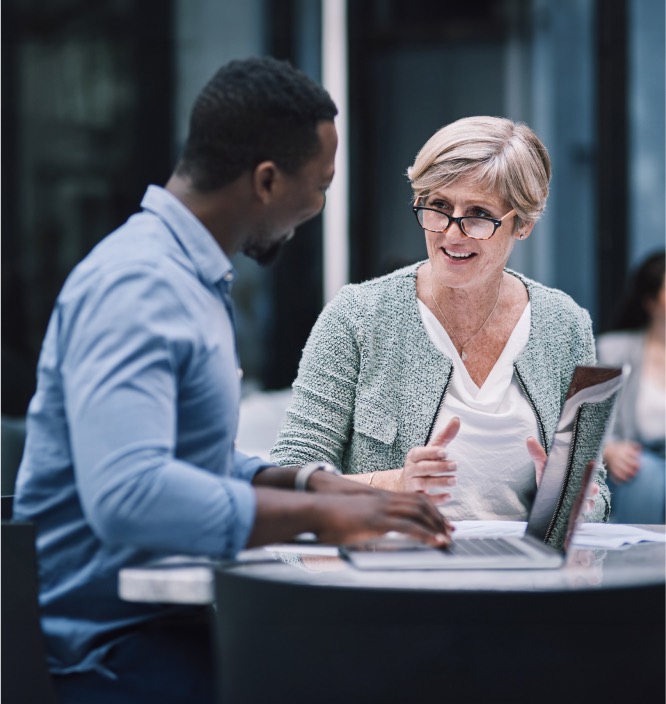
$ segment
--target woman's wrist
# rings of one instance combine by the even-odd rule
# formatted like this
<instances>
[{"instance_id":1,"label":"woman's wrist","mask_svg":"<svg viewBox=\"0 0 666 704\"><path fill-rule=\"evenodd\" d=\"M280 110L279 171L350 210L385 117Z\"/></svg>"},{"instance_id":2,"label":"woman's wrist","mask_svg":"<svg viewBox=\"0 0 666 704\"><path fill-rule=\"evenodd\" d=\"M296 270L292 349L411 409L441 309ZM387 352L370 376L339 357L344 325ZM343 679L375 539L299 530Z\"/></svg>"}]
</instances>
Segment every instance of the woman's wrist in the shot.
<instances>
[{"instance_id":1,"label":"woman's wrist","mask_svg":"<svg viewBox=\"0 0 666 704\"><path fill-rule=\"evenodd\" d=\"M400 491L397 485L399 474L403 470L401 468L397 469L381 470L359 474L355 474L345 475L346 478L356 482L364 484L371 488L392 491Z\"/></svg>"},{"instance_id":2,"label":"woman's wrist","mask_svg":"<svg viewBox=\"0 0 666 704\"><path fill-rule=\"evenodd\" d=\"M369 486L375 489L379 489L391 491L400 491L397 485L397 480L402 469L389 469L385 470L379 470L371 473L370 477Z\"/></svg>"}]
</instances>

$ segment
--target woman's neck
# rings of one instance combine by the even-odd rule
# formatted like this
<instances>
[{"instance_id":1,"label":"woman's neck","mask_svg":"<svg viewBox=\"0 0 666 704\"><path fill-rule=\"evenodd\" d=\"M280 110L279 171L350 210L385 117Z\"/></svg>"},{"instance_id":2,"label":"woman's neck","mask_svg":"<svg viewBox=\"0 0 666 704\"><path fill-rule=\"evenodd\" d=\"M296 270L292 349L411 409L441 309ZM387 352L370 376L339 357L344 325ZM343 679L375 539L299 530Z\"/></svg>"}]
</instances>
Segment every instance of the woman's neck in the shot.
<instances>
[{"instance_id":1,"label":"woman's neck","mask_svg":"<svg viewBox=\"0 0 666 704\"><path fill-rule=\"evenodd\" d=\"M449 287L433 278L432 269L429 273L429 287L431 294L438 304L442 308L448 319L454 321L458 320L473 326L475 318L483 319L497 304L502 292L502 283L504 276L503 272L492 280L485 280L482 285L472 287L458 288Z\"/></svg>"},{"instance_id":2,"label":"woman's neck","mask_svg":"<svg viewBox=\"0 0 666 704\"><path fill-rule=\"evenodd\" d=\"M666 321L657 317L652 320L646 331L646 339L649 344L664 346L666 346Z\"/></svg>"}]
</instances>

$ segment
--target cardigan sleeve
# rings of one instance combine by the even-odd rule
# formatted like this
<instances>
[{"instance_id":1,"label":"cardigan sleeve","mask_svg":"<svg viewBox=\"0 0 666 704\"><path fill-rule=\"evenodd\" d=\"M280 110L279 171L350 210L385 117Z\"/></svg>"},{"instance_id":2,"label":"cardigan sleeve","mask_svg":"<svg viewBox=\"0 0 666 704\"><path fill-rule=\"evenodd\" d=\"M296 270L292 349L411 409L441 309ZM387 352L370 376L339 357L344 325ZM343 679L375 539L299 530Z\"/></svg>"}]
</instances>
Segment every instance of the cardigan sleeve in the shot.
<instances>
[{"instance_id":1,"label":"cardigan sleeve","mask_svg":"<svg viewBox=\"0 0 666 704\"><path fill-rule=\"evenodd\" d=\"M312 330L303 352L297 377L293 385L292 399L271 455L271 460L278 465L302 464L312 461L327 461L339 466L348 443L352 425L356 390L360 364L359 342L356 322L354 286L345 286L321 313Z\"/></svg>"}]
</instances>

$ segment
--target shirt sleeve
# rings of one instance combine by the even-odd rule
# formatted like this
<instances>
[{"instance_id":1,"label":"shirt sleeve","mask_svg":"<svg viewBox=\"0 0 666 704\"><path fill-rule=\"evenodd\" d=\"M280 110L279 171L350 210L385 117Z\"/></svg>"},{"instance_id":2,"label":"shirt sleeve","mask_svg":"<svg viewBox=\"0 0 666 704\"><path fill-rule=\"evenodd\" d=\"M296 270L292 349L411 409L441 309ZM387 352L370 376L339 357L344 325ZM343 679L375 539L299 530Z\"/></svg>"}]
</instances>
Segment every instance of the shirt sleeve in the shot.
<instances>
[{"instance_id":1,"label":"shirt sleeve","mask_svg":"<svg viewBox=\"0 0 666 704\"><path fill-rule=\"evenodd\" d=\"M260 471L268 467L275 466L274 463L267 461L257 456L249 456L235 449L233 475L251 484L256 474Z\"/></svg>"},{"instance_id":2,"label":"shirt sleeve","mask_svg":"<svg viewBox=\"0 0 666 704\"><path fill-rule=\"evenodd\" d=\"M261 460L235 457L240 467L228 468L228 477L194 465L176 457L176 435L178 404L178 379L189 360L197 332L172 282L147 265L133 265L117 272L100 276L93 287L88 280L79 290L70 291L59 307L59 342L65 404L78 494L87 520L101 541L161 551L230 556L245 546L253 525L257 498L247 479L261 466Z\"/></svg>"}]
</instances>

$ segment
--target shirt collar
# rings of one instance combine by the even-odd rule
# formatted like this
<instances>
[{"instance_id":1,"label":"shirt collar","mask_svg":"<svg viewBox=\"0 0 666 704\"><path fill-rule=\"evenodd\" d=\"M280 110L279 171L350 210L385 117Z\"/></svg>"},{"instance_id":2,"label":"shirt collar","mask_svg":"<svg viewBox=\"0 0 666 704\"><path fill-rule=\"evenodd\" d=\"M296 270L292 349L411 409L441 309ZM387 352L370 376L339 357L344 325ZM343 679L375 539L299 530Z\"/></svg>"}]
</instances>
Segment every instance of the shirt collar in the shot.
<instances>
[{"instance_id":1,"label":"shirt collar","mask_svg":"<svg viewBox=\"0 0 666 704\"><path fill-rule=\"evenodd\" d=\"M221 281L231 284L235 276L235 271L229 259L212 235L188 208L166 189L150 184L141 203L142 208L155 214L164 222L190 258L202 280L207 284L214 285Z\"/></svg>"}]
</instances>

